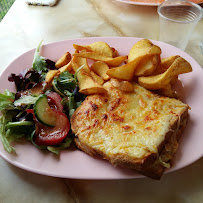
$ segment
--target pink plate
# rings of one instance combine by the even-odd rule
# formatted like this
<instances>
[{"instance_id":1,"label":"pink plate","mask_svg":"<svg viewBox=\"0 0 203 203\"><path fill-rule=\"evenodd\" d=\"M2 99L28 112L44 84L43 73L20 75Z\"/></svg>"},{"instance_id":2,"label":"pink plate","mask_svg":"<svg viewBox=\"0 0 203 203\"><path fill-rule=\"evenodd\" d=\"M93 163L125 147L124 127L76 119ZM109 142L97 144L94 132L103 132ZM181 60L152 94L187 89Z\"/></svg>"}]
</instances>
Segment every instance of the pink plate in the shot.
<instances>
[{"instance_id":1,"label":"pink plate","mask_svg":"<svg viewBox=\"0 0 203 203\"><path fill-rule=\"evenodd\" d=\"M157 6L161 4L159 3L153 3L145 2L139 1L141 2L137 1L137 2L129 0L116 0L116 1L121 3L130 4L144 6Z\"/></svg>"},{"instance_id":2,"label":"pink plate","mask_svg":"<svg viewBox=\"0 0 203 203\"><path fill-rule=\"evenodd\" d=\"M144 177L131 170L127 169L123 169L119 167L114 167L106 161L99 158L93 158L86 154L78 150L64 150L58 159L52 153L41 151L28 142L15 144L17 155L8 154L4 149L0 141L0 153L1 157L16 166L29 171L45 175L65 178L82 179L123 179ZM187 126L182 136L181 143L176 155L174 166L165 172L167 173L182 168L198 160L203 154L203 150L202 146L203 140L202 131L203 133L203 127L202 123L203 119L203 110L202 106L203 96L202 92L203 86L203 71L199 64L190 56L186 53L170 45L160 42L151 40L153 43L161 47L162 51L162 57L167 57L173 55L180 55L191 63L193 69L193 73L184 74L180 76L183 85L177 84L177 90L181 99L191 107L189 121ZM42 55L54 61L61 57L64 53L68 51L72 53L74 52L73 44L87 45L97 41L104 41L118 50L120 55L127 55L132 46L141 38L114 37L107 37L105 38L85 38L62 41L49 44L43 46L41 52ZM18 73L22 70L31 67L33 56L35 50L32 49L19 57L10 64L0 77L0 93L6 88L14 92L14 87L13 83L8 82L7 78L10 73Z\"/></svg>"},{"instance_id":3,"label":"pink plate","mask_svg":"<svg viewBox=\"0 0 203 203\"><path fill-rule=\"evenodd\" d=\"M124 0L115 0L118 2L122 3L135 5L146 6L158 6L162 3L152 3L148 2L138 1ZM201 4L200 2L199 4ZM203 1L202 2L203 4Z\"/></svg>"}]
</instances>

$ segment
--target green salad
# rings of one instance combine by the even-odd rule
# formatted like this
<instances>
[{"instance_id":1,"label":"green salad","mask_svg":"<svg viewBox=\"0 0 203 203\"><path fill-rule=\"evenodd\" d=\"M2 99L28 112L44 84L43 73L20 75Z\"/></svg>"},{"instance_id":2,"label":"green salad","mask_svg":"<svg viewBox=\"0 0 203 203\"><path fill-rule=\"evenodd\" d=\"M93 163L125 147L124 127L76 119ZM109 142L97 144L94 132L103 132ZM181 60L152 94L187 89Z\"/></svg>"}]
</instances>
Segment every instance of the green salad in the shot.
<instances>
[{"instance_id":1,"label":"green salad","mask_svg":"<svg viewBox=\"0 0 203 203\"><path fill-rule=\"evenodd\" d=\"M79 93L77 74L82 67L79 68L75 74L72 74L67 71L62 72L54 77L51 84L47 84L45 80L47 73L52 70L56 70L55 62L40 55L41 42L35 52L32 67L29 69L24 70L17 75L12 73L8 78L9 81L15 83L16 91L15 93L6 89L4 92L0 93L0 109L1 113L0 122L0 137L6 151L10 153L15 153L15 149L12 145L13 142L18 142L25 138L38 148L48 150L56 154L59 154L61 150L68 148L71 144L74 137L71 131L70 124L70 118L74 112L85 98L85 95Z\"/></svg>"}]
</instances>

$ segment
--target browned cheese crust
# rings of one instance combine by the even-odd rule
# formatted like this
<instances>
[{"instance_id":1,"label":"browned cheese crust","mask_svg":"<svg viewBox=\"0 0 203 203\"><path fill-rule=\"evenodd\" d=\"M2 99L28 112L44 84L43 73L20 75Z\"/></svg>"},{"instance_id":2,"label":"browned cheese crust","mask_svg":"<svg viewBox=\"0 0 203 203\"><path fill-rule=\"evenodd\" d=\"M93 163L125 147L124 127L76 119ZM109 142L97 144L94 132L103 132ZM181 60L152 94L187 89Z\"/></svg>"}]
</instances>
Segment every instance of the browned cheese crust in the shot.
<instances>
[{"instance_id":1,"label":"browned cheese crust","mask_svg":"<svg viewBox=\"0 0 203 203\"><path fill-rule=\"evenodd\" d=\"M185 104L178 100L159 96L135 84L133 93L124 93L119 90L114 88L109 84L107 84L108 95L96 95L88 96L85 100L72 116L71 122L72 130L76 136L74 140L78 148L91 156L100 155L114 166L118 165L127 168L135 169L139 173L154 179L160 179L164 172L171 162L177 149L180 136L186 124L188 115L188 105Z\"/></svg>"}]
</instances>

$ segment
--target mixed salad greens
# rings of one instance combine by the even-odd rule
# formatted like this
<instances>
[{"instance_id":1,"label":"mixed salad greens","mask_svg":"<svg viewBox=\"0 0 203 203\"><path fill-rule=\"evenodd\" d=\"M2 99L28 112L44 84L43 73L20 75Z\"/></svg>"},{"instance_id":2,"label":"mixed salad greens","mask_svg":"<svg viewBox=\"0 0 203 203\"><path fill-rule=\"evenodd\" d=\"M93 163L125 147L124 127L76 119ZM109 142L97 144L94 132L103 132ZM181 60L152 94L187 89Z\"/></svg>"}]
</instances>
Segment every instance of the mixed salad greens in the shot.
<instances>
[{"instance_id":1,"label":"mixed salad greens","mask_svg":"<svg viewBox=\"0 0 203 203\"><path fill-rule=\"evenodd\" d=\"M46 85L45 78L48 71L56 69L54 62L40 55L41 41L35 52L32 67L23 71L19 75L11 74L8 78L8 80L15 83L17 93L11 92L7 90L0 94L0 110L2 115L0 119L0 137L6 151L10 153L15 153L15 149L11 144L15 141L19 141L25 138L40 149L45 149L57 154L62 150L70 146L74 136L71 131L69 121L73 113L85 98L85 95L78 92L79 86L78 88L77 73L82 67L73 75L67 71L62 72L60 75L54 77L52 84Z\"/></svg>"}]
</instances>

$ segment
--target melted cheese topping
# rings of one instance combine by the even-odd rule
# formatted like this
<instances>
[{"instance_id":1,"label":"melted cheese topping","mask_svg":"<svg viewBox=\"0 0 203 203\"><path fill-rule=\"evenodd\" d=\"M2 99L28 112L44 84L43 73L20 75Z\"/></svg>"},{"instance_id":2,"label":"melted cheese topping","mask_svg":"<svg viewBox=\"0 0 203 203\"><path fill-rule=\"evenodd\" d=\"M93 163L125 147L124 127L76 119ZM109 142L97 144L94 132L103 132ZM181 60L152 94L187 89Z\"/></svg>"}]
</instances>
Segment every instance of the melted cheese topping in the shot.
<instances>
[{"instance_id":1,"label":"melted cheese topping","mask_svg":"<svg viewBox=\"0 0 203 203\"><path fill-rule=\"evenodd\" d=\"M124 93L107 83L106 86L109 95L105 96L97 95L88 96L81 106L79 107L74 116L73 123L73 131L78 137L81 143L86 143L90 147L105 154L110 157L111 156L126 154L131 157L139 159L144 157L151 153L156 153L160 144L164 141L166 133L170 130L170 127L173 122L179 119L179 116L183 109L188 107L187 105L178 100L164 97L160 97L143 88L136 84L134 86L134 93Z\"/></svg>"}]
</instances>

